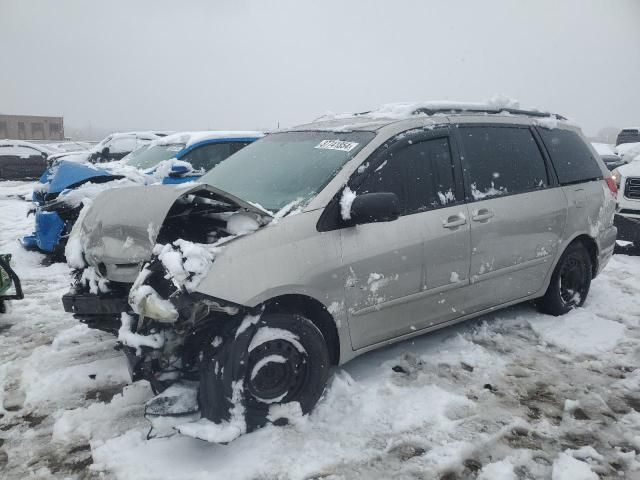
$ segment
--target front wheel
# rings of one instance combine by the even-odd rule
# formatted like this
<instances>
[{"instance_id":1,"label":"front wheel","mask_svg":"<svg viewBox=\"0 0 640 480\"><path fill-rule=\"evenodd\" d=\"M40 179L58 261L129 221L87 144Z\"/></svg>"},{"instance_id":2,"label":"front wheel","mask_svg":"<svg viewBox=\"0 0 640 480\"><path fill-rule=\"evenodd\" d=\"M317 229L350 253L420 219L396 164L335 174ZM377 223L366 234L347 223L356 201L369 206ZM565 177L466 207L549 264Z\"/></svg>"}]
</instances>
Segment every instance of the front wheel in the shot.
<instances>
[{"instance_id":1,"label":"front wheel","mask_svg":"<svg viewBox=\"0 0 640 480\"><path fill-rule=\"evenodd\" d=\"M541 312L556 316L562 315L573 309L583 305L588 295L592 278L592 262L588 251L581 242L576 242L568 247L562 255L553 272L549 286L544 296L535 303Z\"/></svg>"},{"instance_id":2,"label":"front wheel","mask_svg":"<svg viewBox=\"0 0 640 480\"><path fill-rule=\"evenodd\" d=\"M265 314L254 324L247 318L225 338L217 337L204 348L200 369L200 382L199 399L202 416L216 423L227 422L237 422L239 413L243 415L247 433L270 422L279 424L287 421L273 416L272 406L298 403L301 413L306 414L311 411L323 393L328 377L330 364L328 348L321 332L309 319L297 314Z\"/></svg>"}]
</instances>

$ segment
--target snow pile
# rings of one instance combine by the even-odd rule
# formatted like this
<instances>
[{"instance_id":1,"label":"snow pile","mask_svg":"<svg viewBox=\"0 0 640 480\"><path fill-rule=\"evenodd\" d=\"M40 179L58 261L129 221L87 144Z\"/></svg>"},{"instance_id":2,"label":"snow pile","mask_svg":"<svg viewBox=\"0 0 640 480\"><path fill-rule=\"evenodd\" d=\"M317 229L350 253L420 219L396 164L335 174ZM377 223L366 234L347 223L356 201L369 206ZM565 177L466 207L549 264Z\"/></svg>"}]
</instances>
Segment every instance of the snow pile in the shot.
<instances>
[{"instance_id":1,"label":"snow pile","mask_svg":"<svg viewBox=\"0 0 640 480\"><path fill-rule=\"evenodd\" d=\"M82 222L88 211L92 202L91 200L85 199L83 203L84 204L73 226L65 246L65 257L69 266L76 269L84 268L86 265L83 252L82 235Z\"/></svg>"},{"instance_id":2,"label":"snow pile","mask_svg":"<svg viewBox=\"0 0 640 480\"><path fill-rule=\"evenodd\" d=\"M533 330L547 342L560 347L575 354L592 355L597 356L612 350L625 336L626 328L623 324L593 315L587 310L580 308L572 311L560 318L545 316L541 316L530 323Z\"/></svg>"},{"instance_id":3,"label":"snow pile","mask_svg":"<svg viewBox=\"0 0 640 480\"><path fill-rule=\"evenodd\" d=\"M523 109L536 112L544 113L544 111L534 108L522 107L519 101L504 95L496 95L483 102L469 102L442 100L418 102L408 102L388 103L363 114L345 113L337 114L329 112L318 119L319 121L332 120L338 120L361 117L364 117L376 120L401 120L410 118L419 115L427 115L419 111L434 111L443 110L445 115L447 110L460 111L478 111L495 110L499 111L509 109ZM355 126L362 126L358 122Z\"/></svg>"},{"instance_id":4,"label":"snow pile","mask_svg":"<svg viewBox=\"0 0 640 480\"><path fill-rule=\"evenodd\" d=\"M136 353L139 357L141 353L141 347L147 347L155 349L163 348L164 342L164 336L158 333L147 335L142 335L134 333L131 328L133 324L134 320L131 316L124 312L121 314L121 326L118 332L118 339L122 344L136 349Z\"/></svg>"},{"instance_id":5,"label":"snow pile","mask_svg":"<svg viewBox=\"0 0 640 480\"><path fill-rule=\"evenodd\" d=\"M355 192L353 192L347 185L344 189L340 200L341 214L342 219L346 221L351 219L351 209L353 202L357 196Z\"/></svg>"},{"instance_id":6,"label":"snow pile","mask_svg":"<svg viewBox=\"0 0 640 480\"><path fill-rule=\"evenodd\" d=\"M233 383L232 388L232 396L230 400L233 405L230 414L230 419L217 424L206 419L201 419L195 422L182 425L176 429L184 435L210 442L221 443L227 443L233 441L241 435L246 432L246 423L244 415L243 397L244 393L242 382L238 381Z\"/></svg>"},{"instance_id":7,"label":"snow pile","mask_svg":"<svg viewBox=\"0 0 640 480\"><path fill-rule=\"evenodd\" d=\"M611 144L592 142L592 145L598 154L602 156L616 155L615 146Z\"/></svg>"},{"instance_id":8,"label":"snow pile","mask_svg":"<svg viewBox=\"0 0 640 480\"><path fill-rule=\"evenodd\" d=\"M256 332L249 345L248 350L250 352L267 342L275 340L284 340L290 343L301 353L307 353L304 347L300 342L299 337L290 331L278 328L270 327L261 327Z\"/></svg>"},{"instance_id":9,"label":"snow pile","mask_svg":"<svg viewBox=\"0 0 640 480\"><path fill-rule=\"evenodd\" d=\"M557 458L553 463L552 480L599 480L600 477L595 473L592 470L588 464L574 458L568 454L563 452Z\"/></svg>"},{"instance_id":10,"label":"snow pile","mask_svg":"<svg viewBox=\"0 0 640 480\"><path fill-rule=\"evenodd\" d=\"M640 160L640 141L635 143L629 143L621 144L616 147L616 152L622 159L624 161L628 163Z\"/></svg>"},{"instance_id":11,"label":"snow pile","mask_svg":"<svg viewBox=\"0 0 640 480\"><path fill-rule=\"evenodd\" d=\"M180 175L189 176L198 176L202 175L206 172L202 169L198 170L194 170L193 166L188 162L172 158L174 159L165 160L160 162L155 166L145 171L145 174L151 176L153 180L152 180L147 183L161 182L172 173L174 167L177 167L185 172Z\"/></svg>"},{"instance_id":12,"label":"snow pile","mask_svg":"<svg viewBox=\"0 0 640 480\"><path fill-rule=\"evenodd\" d=\"M84 285L89 287L89 292L95 295L99 293L108 293L110 290L108 286L109 281L100 275L92 266L91 266L83 270L81 277L81 281Z\"/></svg>"},{"instance_id":13,"label":"snow pile","mask_svg":"<svg viewBox=\"0 0 640 480\"><path fill-rule=\"evenodd\" d=\"M236 212L227 219L226 230L230 235L243 235L251 233L257 230L261 225L254 215L246 212Z\"/></svg>"},{"instance_id":14,"label":"snow pile","mask_svg":"<svg viewBox=\"0 0 640 480\"><path fill-rule=\"evenodd\" d=\"M179 239L170 244L161 245L157 244L153 250L153 254L157 256L165 268L169 277L177 288L181 289L184 288L188 291L193 291L208 272L219 249L210 245L198 244L181 239Z\"/></svg>"},{"instance_id":15,"label":"snow pile","mask_svg":"<svg viewBox=\"0 0 640 480\"><path fill-rule=\"evenodd\" d=\"M102 192L108 189L135 186L140 186L145 185L142 177L129 176L131 177L117 179L107 182L97 183L87 182L73 189L65 190L61 192L56 200L61 201L72 207L77 207L85 204L89 201L94 199Z\"/></svg>"},{"instance_id":16,"label":"snow pile","mask_svg":"<svg viewBox=\"0 0 640 480\"><path fill-rule=\"evenodd\" d=\"M249 138L259 138L264 136L264 133L260 131L195 131L191 132L181 132L165 136L153 141L150 146L159 145L184 144L186 149L196 144L207 140L224 139Z\"/></svg>"}]
</instances>

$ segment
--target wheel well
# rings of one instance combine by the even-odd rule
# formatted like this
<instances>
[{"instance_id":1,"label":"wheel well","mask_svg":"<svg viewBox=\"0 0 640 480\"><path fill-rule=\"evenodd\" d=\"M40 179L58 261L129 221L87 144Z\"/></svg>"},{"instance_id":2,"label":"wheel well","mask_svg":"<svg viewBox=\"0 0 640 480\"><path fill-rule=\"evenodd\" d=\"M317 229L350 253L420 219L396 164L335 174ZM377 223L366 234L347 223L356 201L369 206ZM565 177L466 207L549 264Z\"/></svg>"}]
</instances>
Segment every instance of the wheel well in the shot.
<instances>
[{"instance_id":1,"label":"wheel well","mask_svg":"<svg viewBox=\"0 0 640 480\"><path fill-rule=\"evenodd\" d=\"M331 363L335 365L339 364L340 354L340 344L337 330L334 319L322 303L311 297L300 295L291 294L272 298L264 303L265 308L264 313L297 313L304 316L313 322L323 334L328 346Z\"/></svg>"},{"instance_id":2,"label":"wheel well","mask_svg":"<svg viewBox=\"0 0 640 480\"><path fill-rule=\"evenodd\" d=\"M594 239L586 234L582 234L572 240L571 244L580 243L584 245L588 252L592 263L592 277L596 277L598 270L598 248L596 243Z\"/></svg>"}]
</instances>

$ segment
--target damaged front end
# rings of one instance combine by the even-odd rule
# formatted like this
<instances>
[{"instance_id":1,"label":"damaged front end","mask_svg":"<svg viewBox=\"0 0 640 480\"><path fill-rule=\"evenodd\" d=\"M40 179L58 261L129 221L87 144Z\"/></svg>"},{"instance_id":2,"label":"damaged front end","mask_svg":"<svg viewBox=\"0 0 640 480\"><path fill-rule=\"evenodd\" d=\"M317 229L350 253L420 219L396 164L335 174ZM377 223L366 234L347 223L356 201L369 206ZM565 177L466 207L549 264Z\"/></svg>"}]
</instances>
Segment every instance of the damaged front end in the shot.
<instances>
[{"instance_id":1,"label":"damaged front end","mask_svg":"<svg viewBox=\"0 0 640 480\"><path fill-rule=\"evenodd\" d=\"M156 246L152 260L145 265L128 295L133 314L123 313L118 338L127 357L133 380L146 379L158 395L145 404L145 416L151 422L156 433L179 431L184 434L211 441L225 443L231 441L255 424L244 418L242 395L237 382L223 381L221 376L206 376L215 394L206 411L201 413L200 390L207 367L213 364L217 374L233 359L232 364L238 366L248 366L247 349L261 312L212 298L194 291L199 281L207 272L219 247L209 247L179 240L169 244ZM228 348L230 338L235 340L234 347Z\"/></svg>"},{"instance_id":2,"label":"damaged front end","mask_svg":"<svg viewBox=\"0 0 640 480\"><path fill-rule=\"evenodd\" d=\"M117 335L127 355L133 380L147 379L158 393L179 380L198 381L199 356L206 345L227 334L249 312L241 306L215 300L192 290L199 279L205 274L214 258L215 247L211 248L178 239L174 244L158 245L150 262L145 265L129 293L129 303L133 312L122 314L122 324Z\"/></svg>"},{"instance_id":3,"label":"damaged front end","mask_svg":"<svg viewBox=\"0 0 640 480\"><path fill-rule=\"evenodd\" d=\"M76 269L75 280L69 292L63 296L64 309L91 327L118 335L122 313L129 312L128 294L143 265L150 260L156 244L168 245L178 240L189 244L205 246L211 250L239 236L256 230L270 221L269 214L251 205L206 185L176 186L158 186L125 188L103 192L85 212L74 228L66 250L67 262ZM144 300L146 310L158 307L151 296ZM176 255L167 253L168 258Z\"/></svg>"}]
</instances>

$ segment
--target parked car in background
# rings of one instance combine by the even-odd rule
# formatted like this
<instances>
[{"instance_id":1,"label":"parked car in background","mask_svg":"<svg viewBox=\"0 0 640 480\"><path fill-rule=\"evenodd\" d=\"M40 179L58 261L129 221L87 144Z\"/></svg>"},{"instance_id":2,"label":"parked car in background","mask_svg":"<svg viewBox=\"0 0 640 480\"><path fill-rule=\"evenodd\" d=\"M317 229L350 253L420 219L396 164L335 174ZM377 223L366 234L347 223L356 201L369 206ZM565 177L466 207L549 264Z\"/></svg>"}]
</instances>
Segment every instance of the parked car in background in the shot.
<instances>
[{"instance_id":1,"label":"parked car in background","mask_svg":"<svg viewBox=\"0 0 640 480\"><path fill-rule=\"evenodd\" d=\"M625 163L620 156L618 156L613 145L601 143L591 143L607 167L611 171L620 166Z\"/></svg>"},{"instance_id":2,"label":"parked car in background","mask_svg":"<svg viewBox=\"0 0 640 480\"><path fill-rule=\"evenodd\" d=\"M616 154L621 158L624 163L630 163L634 161L640 160L640 141L635 143L627 143L616 146Z\"/></svg>"},{"instance_id":3,"label":"parked car in background","mask_svg":"<svg viewBox=\"0 0 640 480\"><path fill-rule=\"evenodd\" d=\"M617 137L616 142L616 146L627 143L633 143L640 142L640 127L629 127L621 130Z\"/></svg>"},{"instance_id":4,"label":"parked car in background","mask_svg":"<svg viewBox=\"0 0 640 480\"><path fill-rule=\"evenodd\" d=\"M511 109L503 105L438 104L393 105L362 115L340 116L269 135L211 169L195 186L178 189L166 185L105 191L96 198L74 230L67 250L82 267L75 287L63 297L64 308L100 329L112 331L115 323L135 379L146 378L160 394L160 402L147 404L147 414L163 412L162 405L199 407L202 420L177 426L180 433L223 443L268 423L283 423L278 413L294 405L307 414L321 397L332 365L341 364L364 352L523 301L534 300L542 312L558 316L584 304L592 281L612 257L616 234L613 222L616 188L607 169L576 128L554 115ZM177 400L194 381L198 384L197 403ZM92 315L83 315L88 304Z\"/></svg>"},{"instance_id":5,"label":"parked car in background","mask_svg":"<svg viewBox=\"0 0 640 480\"><path fill-rule=\"evenodd\" d=\"M108 162L121 159L141 146L163 137L167 135L167 132L147 131L135 132L113 133L88 149L84 150L70 152L66 151L50 157L50 166L63 160L78 163L97 163Z\"/></svg>"},{"instance_id":6,"label":"parked car in background","mask_svg":"<svg viewBox=\"0 0 640 480\"><path fill-rule=\"evenodd\" d=\"M157 183L171 184L189 182L197 179L213 166L263 135L261 132L219 132L188 132L169 135L141 145L121 161L106 163L102 167L66 161L62 161L51 168L34 190L35 218L35 232L21 240L25 248L36 249L62 258L66 241L85 201L94 197L101 191L110 188Z\"/></svg>"},{"instance_id":7,"label":"parked car in background","mask_svg":"<svg viewBox=\"0 0 640 480\"><path fill-rule=\"evenodd\" d=\"M640 248L640 161L633 161L617 168L612 172L618 187L617 206L615 218L615 224L618 230L618 239L620 240L633 242L635 247Z\"/></svg>"},{"instance_id":8,"label":"parked car in background","mask_svg":"<svg viewBox=\"0 0 640 480\"><path fill-rule=\"evenodd\" d=\"M37 178L41 176L47 167L47 160L49 156L61 152L49 146L18 140L0 140L0 180L17 179L26 179Z\"/></svg>"}]
</instances>

